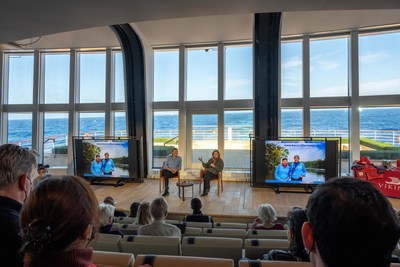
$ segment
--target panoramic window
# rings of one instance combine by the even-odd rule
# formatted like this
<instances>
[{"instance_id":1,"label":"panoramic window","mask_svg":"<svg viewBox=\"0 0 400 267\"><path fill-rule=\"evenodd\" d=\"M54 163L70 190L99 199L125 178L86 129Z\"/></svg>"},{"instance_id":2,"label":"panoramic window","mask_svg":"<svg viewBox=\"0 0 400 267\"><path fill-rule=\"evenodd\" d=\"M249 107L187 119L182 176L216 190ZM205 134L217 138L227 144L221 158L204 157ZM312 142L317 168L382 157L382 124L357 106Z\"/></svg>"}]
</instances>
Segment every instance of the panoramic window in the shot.
<instances>
[{"instance_id":1,"label":"panoramic window","mask_svg":"<svg viewBox=\"0 0 400 267\"><path fill-rule=\"evenodd\" d=\"M8 62L8 77L6 86L8 90L8 104L33 104L33 86L34 58L33 54L6 54L6 59Z\"/></svg>"},{"instance_id":2,"label":"panoramic window","mask_svg":"<svg viewBox=\"0 0 400 267\"><path fill-rule=\"evenodd\" d=\"M384 159L394 161L400 157L400 124L393 122L398 122L400 115L400 107L384 107L364 108L360 108L360 144L361 156L368 156L376 165L380 165Z\"/></svg>"},{"instance_id":3,"label":"panoramic window","mask_svg":"<svg viewBox=\"0 0 400 267\"><path fill-rule=\"evenodd\" d=\"M359 36L359 89L360 95L385 95L400 94L400 32L390 33L369 35Z\"/></svg>"},{"instance_id":4,"label":"panoramic window","mask_svg":"<svg viewBox=\"0 0 400 267\"><path fill-rule=\"evenodd\" d=\"M68 113L64 112L60 113L56 113L46 112L44 115L44 129L43 152L43 164L48 165L51 167L63 167L67 166L68 160Z\"/></svg>"},{"instance_id":5,"label":"panoramic window","mask_svg":"<svg viewBox=\"0 0 400 267\"><path fill-rule=\"evenodd\" d=\"M8 113L8 135L7 142L18 145L25 148L32 149L32 113Z\"/></svg>"},{"instance_id":6,"label":"panoramic window","mask_svg":"<svg viewBox=\"0 0 400 267\"><path fill-rule=\"evenodd\" d=\"M161 50L154 52L154 101L179 101L179 50Z\"/></svg>"},{"instance_id":7,"label":"panoramic window","mask_svg":"<svg viewBox=\"0 0 400 267\"><path fill-rule=\"evenodd\" d=\"M179 148L178 143L179 139L178 138L179 123L178 116L178 111L170 110L172 111L154 111L153 116L153 168L162 168L162 162L165 160L166 156L170 154L173 147ZM181 155L185 152L181 151Z\"/></svg>"},{"instance_id":8,"label":"panoramic window","mask_svg":"<svg viewBox=\"0 0 400 267\"><path fill-rule=\"evenodd\" d=\"M122 56L122 52L115 52L113 53L114 57L114 91L115 93L114 98L114 102L125 102L125 96L124 75L124 69Z\"/></svg>"},{"instance_id":9,"label":"panoramic window","mask_svg":"<svg viewBox=\"0 0 400 267\"><path fill-rule=\"evenodd\" d=\"M187 50L187 101L212 100L218 100L218 49L215 47L206 47L208 48L196 49L191 49Z\"/></svg>"},{"instance_id":10,"label":"panoramic window","mask_svg":"<svg viewBox=\"0 0 400 267\"><path fill-rule=\"evenodd\" d=\"M325 97L344 96L348 96L348 37L340 38L317 40L310 41L310 97Z\"/></svg>"},{"instance_id":11,"label":"panoramic window","mask_svg":"<svg viewBox=\"0 0 400 267\"><path fill-rule=\"evenodd\" d=\"M106 56L105 52L88 53L86 52L84 53L79 53L79 89L80 103L105 103L105 94L106 60Z\"/></svg>"},{"instance_id":12,"label":"panoramic window","mask_svg":"<svg viewBox=\"0 0 400 267\"><path fill-rule=\"evenodd\" d=\"M80 113L79 114L79 136L101 137L105 137L105 114L104 112L92 113L87 112L82 112Z\"/></svg>"},{"instance_id":13,"label":"panoramic window","mask_svg":"<svg viewBox=\"0 0 400 267\"><path fill-rule=\"evenodd\" d=\"M281 136L284 137L302 137L303 135L303 113L302 109L281 109Z\"/></svg>"},{"instance_id":14,"label":"panoramic window","mask_svg":"<svg viewBox=\"0 0 400 267\"><path fill-rule=\"evenodd\" d=\"M225 99L231 100L232 99L252 99L253 91L253 73L252 46L233 46L231 47L225 47Z\"/></svg>"},{"instance_id":15,"label":"panoramic window","mask_svg":"<svg viewBox=\"0 0 400 267\"><path fill-rule=\"evenodd\" d=\"M43 59L44 77L44 83L45 103L69 103L69 96L70 88L69 90L70 74L70 57L69 53L60 53L54 54L48 53L50 54L43 54L42 61Z\"/></svg>"},{"instance_id":16,"label":"panoramic window","mask_svg":"<svg viewBox=\"0 0 400 267\"><path fill-rule=\"evenodd\" d=\"M301 98L303 95L303 80L302 76L303 74L302 67L303 69L302 58L302 42L282 42L281 45L281 98Z\"/></svg>"},{"instance_id":17,"label":"panoramic window","mask_svg":"<svg viewBox=\"0 0 400 267\"><path fill-rule=\"evenodd\" d=\"M114 112L114 135L117 136L127 136L126 125L126 113L124 112Z\"/></svg>"},{"instance_id":18,"label":"panoramic window","mask_svg":"<svg viewBox=\"0 0 400 267\"><path fill-rule=\"evenodd\" d=\"M249 134L253 133L253 110L226 110L225 113L224 124L225 122L224 131L224 161L226 169L250 169L250 152Z\"/></svg>"}]
</instances>

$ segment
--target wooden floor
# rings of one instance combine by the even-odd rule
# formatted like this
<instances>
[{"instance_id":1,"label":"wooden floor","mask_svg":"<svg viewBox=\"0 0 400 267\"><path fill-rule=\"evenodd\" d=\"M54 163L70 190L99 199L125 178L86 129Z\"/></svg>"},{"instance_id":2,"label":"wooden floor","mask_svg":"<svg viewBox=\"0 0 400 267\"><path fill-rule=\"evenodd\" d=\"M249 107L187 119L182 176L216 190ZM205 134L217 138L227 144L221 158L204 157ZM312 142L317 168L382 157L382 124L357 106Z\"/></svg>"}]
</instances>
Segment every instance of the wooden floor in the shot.
<instances>
[{"instance_id":1,"label":"wooden floor","mask_svg":"<svg viewBox=\"0 0 400 267\"><path fill-rule=\"evenodd\" d=\"M224 191L217 197L216 181L212 181L209 195L204 197L199 197L199 191L198 184L194 184L194 197L201 198L203 205L203 213L211 215L219 215L251 217L255 217L258 205L265 203L269 203L275 207L278 217L286 217L287 212L291 207L296 206L305 207L310 194L298 193L284 193L276 194L274 190L270 188L261 188L251 187L249 183L224 181ZM128 183L122 186L117 187L101 185L92 185L100 204L106 196L112 196L117 203L116 208L128 211L131 203L135 201L140 202L147 201L151 202L154 199L161 196L159 192L159 179L145 179L144 183ZM191 212L190 205L190 201L192 197L192 193L190 188L185 188L185 201L178 197L178 189L174 182L177 180L170 180L170 195L165 198L169 204L169 212L177 214L186 214ZM390 198L389 199L395 209L400 209L400 199Z\"/></svg>"}]
</instances>

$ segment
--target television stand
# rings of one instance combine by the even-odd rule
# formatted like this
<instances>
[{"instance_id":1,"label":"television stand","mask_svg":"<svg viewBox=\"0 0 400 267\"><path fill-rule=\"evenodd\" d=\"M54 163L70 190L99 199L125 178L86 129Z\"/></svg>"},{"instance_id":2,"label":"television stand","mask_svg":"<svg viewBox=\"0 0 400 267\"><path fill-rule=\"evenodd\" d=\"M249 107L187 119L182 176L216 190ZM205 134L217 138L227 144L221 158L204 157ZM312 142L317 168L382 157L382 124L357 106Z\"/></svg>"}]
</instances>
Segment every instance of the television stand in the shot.
<instances>
[{"instance_id":1,"label":"television stand","mask_svg":"<svg viewBox=\"0 0 400 267\"><path fill-rule=\"evenodd\" d=\"M307 185L297 186L281 184L276 184L273 188L276 194L285 193L301 193L310 194L315 190L316 186L312 185ZM281 187L287 188L281 191ZM303 188L303 191L298 189L300 189Z\"/></svg>"},{"instance_id":2,"label":"television stand","mask_svg":"<svg viewBox=\"0 0 400 267\"><path fill-rule=\"evenodd\" d=\"M93 185L98 185L113 186L115 187L122 186L126 183L123 182L124 179L119 179L113 183L104 182L97 179L94 179L90 181L90 184ZM106 179L101 179L104 180Z\"/></svg>"}]
</instances>

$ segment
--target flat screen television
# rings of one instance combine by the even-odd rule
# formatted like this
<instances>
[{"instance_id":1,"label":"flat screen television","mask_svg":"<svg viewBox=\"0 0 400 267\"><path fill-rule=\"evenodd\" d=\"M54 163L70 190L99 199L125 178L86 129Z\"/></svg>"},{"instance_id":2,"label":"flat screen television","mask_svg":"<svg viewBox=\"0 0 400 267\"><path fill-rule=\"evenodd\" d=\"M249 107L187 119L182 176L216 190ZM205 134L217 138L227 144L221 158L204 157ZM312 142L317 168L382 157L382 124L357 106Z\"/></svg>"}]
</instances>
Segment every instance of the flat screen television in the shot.
<instances>
[{"instance_id":1,"label":"flat screen television","mask_svg":"<svg viewBox=\"0 0 400 267\"><path fill-rule=\"evenodd\" d=\"M317 185L323 183L329 179L338 176L340 165L339 155L340 139L320 138L273 138L275 139L253 140L253 145L252 158L253 185L268 186L279 185L283 186L300 185ZM287 159L286 165L281 163L283 159ZM298 158L298 162L295 161L294 157Z\"/></svg>"},{"instance_id":2,"label":"flat screen television","mask_svg":"<svg viewBox=\"0 0 400 267\"><path fill-rule=\"evenodd\" d=\"M116 179L120 180L125 179L138 179L137 167L138 157L138 145L136 140L129 138L74 138L74 156L75 174L90 180L109 179Z\"/></svg>"}]
</instances>

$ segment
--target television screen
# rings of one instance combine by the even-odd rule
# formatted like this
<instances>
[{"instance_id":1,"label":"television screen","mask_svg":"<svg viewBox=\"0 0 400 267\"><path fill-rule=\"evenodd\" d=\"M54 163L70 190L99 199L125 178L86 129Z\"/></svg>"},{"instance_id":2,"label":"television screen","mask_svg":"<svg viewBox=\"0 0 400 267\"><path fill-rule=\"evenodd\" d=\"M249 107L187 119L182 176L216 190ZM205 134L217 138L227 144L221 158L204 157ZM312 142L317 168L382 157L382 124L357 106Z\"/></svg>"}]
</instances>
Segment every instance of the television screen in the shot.
<instances>
[{"instance_id":1,"label":"television screen","mask_svg":"<svg viewBox=\"0 0 400 267\"><path fill-rule=\"evenodd\" d=\"M75 174L91 180L108 179L117 179L119 180L129 178L133 181L138 181L142 182L142 178L138 170L138 165L140 162L140 152L139 150L140 142L132 138L86 138L76 137L74 140L74 158Z\"/></svg>"},{"instance_id":2,"label":"television screen","mask_svg":"<svg viewBox=\"0 0 400 267\"><path fill-rule=\"evenodd\" d=\"M265 140L265 158L266 172L265 183L272 183L280 182L285 183L309 183L316 184L325 182L326 162L325 163L326 153L326 142L323 140Z\"/></svg>"}]
</instances>

